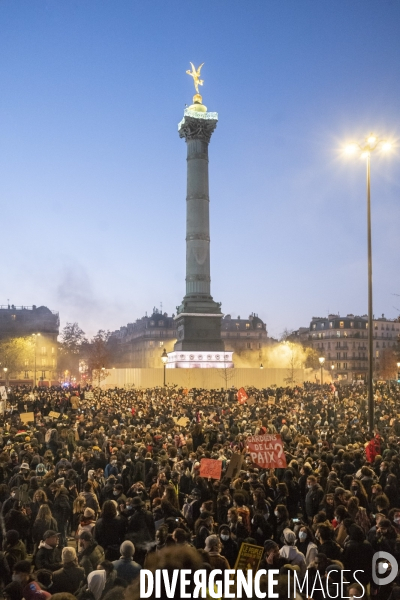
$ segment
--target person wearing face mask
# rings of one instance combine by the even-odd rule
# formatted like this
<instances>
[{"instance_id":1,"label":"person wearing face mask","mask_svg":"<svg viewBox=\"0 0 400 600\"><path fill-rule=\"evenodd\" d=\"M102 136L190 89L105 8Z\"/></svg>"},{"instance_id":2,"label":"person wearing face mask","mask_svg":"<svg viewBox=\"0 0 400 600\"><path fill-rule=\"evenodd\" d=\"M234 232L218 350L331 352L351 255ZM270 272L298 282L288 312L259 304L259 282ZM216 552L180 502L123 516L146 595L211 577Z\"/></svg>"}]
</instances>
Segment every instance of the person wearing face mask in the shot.
<instances>
[{"instance_id":1,"label":"person wearing face mask","mask_svg":"<svg viewBox=\"0 0 400 600\"><path fill-rule=\"evenodd\" d=\"M95 515L98 515L100 511L99 503L96 495L93 490L93 485L91 481L88 481L84 484L82 496L85 500L85 505L90 508L95 512Z\"/></svg>"},{"instance_id":2,"label":"person wearing face mask","mask_svg":"<svg viewBox=\"0 0 400 600\"><path fill-rule=\"evenodd\" d=\"M122 502L126 502L126 497L124 493L123 492L123 488L122 484L117 484L114 486L113 493L113 499L119 504L122 500Z\"/></svg>"},{"instance_id":3,"label":"person wearing face mask","mask_svg":"<svg viewBox=\"0 0 400 600\"><path fill-rule=\"evenodd\" d=\"M107 480L110 476L111 475L115 475L113 476L117 477L119 473L117 465L117 459L116 455L112 455L110 459L110 460L109 464L107 464L104 471L105 477Z\"/></svg>"},{"instance_id":4,"label":"person wearing face mask","mask_svg":"<svg viewBox=\"0 0 400 600\"><path fill-rule=\"evenodd\" d=\"M219 528L219 536L221 543L221 555L226 558L231 568L233 568L235 564L238 554L238 546L237 542L232 539L230 530L227 525L221 525Z\"/></svg>"},{"instance_id":5,"label":"person wearing face mask","mask_svg":"<svg viewBox=\"0 0 400 600\"><path fill-rule=\"evenodd\" d=\"M313 563L317 553L318 553L317 545L314 540L315 539L311 529L307 526L301 526L298 532L298 542L296 545L299 551L302 552L305 557L305 560L307 568Z\"/></svg>"}]
</instances>

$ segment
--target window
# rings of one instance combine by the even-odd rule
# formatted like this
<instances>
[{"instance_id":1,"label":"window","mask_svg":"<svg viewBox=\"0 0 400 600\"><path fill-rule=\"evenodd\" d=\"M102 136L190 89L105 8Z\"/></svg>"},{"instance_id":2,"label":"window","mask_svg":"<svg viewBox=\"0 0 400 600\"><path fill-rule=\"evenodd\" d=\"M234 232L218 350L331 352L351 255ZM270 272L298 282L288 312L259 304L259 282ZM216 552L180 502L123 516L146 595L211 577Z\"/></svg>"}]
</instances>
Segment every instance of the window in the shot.
<instances>
[{"instance_id":1,"label":"window","mask_svg":"<svg viewBox=\"0 0 400 600\"><path fill-rule=\"evenodd\" d=\"M51 349L52 354L54 355L55 353L55 349L53 346Z\"/></svg>"},{"instance_id":2,"label":"window","mask_svg":"<svg viewBox=\"0 0 400 600\"><path fill-rule=\"evenodd\" d=\"M336 347L339 348L340 348L340 342L339 340L336 344Z\"/></svg>"},{"instance_id":3,"label":"window","mask_svg":"<svg viewBox=\"0 0 400 600\"><path fill-rule=\"evenodd\" d=\"M328 342L328 349L330 349L330 342Z\"/></svg>"},{"instance_id":4,"label":"window","mask_svg":"<svg viewBox=\"0 0 400 600\"><path fill-rule=\"evenodd\" d=\"M351 321L350 323L350 327L353 328L354 326L354 322Z\"/></svg>"},{"instance_id":5,"label":"window","mask_svg":"<svg viewBox=\"0 0 400 600\"><path fill-rule=\"evenodd\" d=\"M343 369L347 370L348 366L347 367L347 362L346 362L344 363L343 364Z\"/></svg>"},{"instance_id":6,"label":"window","mask_svg":"<svg viewBox=\"0 0 400 600\"><path fill-rule=\"evenodd\" d=\"M324 325L326 324L322 323L321 324L321 329L324 329Z\"/></svg>"},{"instance_id":7,"label":"window","mask_svg":"<svg viewBox=\"0 0 400 600\"><path fill-rule=\"evenodd\" d=\"M251 344L249 341L247 344L247 348L250 349L251 349Z\"/></svg>"},{"instance_id":8,"label":"window","mask_svg":"<svg viewBox=\"0 0 400 600\"><path fill-rule=\"evenodd\" d=\"M340 359L340 352L337 352L337 359Z\"/></svg>"},{"instance_id":9,"label":"window","mask_svg":"<svg viewBox=\"0 0 400 600\"><path fill-rule=\"evenodd\" d=\"M56 360L54 359L52 359L52 365L54 369L56 366Z\"/></svg>"},{"instance_id":10,"label":"window","mask_svg":"<svg viewBox=\"0 0 400 600\"><path fill-rule=\"evenodd\" d=\"M27 366L29 365L29 360L27 359L24 360L24 365Z\"/></svg>"},{"instance_id":11,"label":"window","mask_svg":"<svg viewBox=\"0 0 400 600\"><path fill-rule=\"evenodd\" d=\"M333 322L329 322L329 328L333 328Z\"/></svg>"},{"instance_id":12,"label":"window","mask_svg":"<svg viewBox=\"0 0 400 600\"><path fill-rule=\"evenodd\" d=\"M336 366L336 367L339 371L340 368L340 364L342 363L338 362Z\"/></svg>"},{"instance_id":13,"label":"window","mask_svg":"<svg viewBox=\"0 0 400 600\"><path fill-rule=\"evenodd\" d=\"M379 358L379 350L376 350L376 358Z\"/></svg>"},{"instance_id":14,"label":"window","mask_svg":"<svg viewBox=\"0 0 400 600\"><path fill-rule=\"evenodd\" d=\"M341 335L340 331L337 331L336 333L337 337L340 337Z\"/></svg>"},{"instance_id":15,"label":"window","mask_svg":"<svg viewBox=\"0 0 400 600\"><path fill-rule=\"evenodd\" d=\"M240 323L238 322L236 322L236 328L239 329L240 327Z\"/></svg>"},{"instance_id":16,"label":"window","mask_svg":"<svg viewBox=\"0 0 400 600\"><path fill-rule=\"evenodd\" d=\"M163 326L164 325L164 321L163 320L159 320L158 323L159 326Z\"/></svg>"},{"instance_id":17,"label":"window","mask_svg":"<svg viewBox=\"0 0 400 600\"><path fill-rule=\"evenodd\" d=\"M46 375L46 371L42 371L41 374L41 378L44 379L45 379Z\"/></svg>"},{"instance_id":18,"label":"window","mask_svg":"<svg viewBox=\"0 0 400 600\"><path fill-rule=\"evenodd\" d=\"M262 328L262 324L260 323L258 323L257 326L257 328L261 329Z\"/></svg>"},{"instance_id":19,"label":"window","mask_svg":"<svg viewBox=\"0 0 400 600\"><path fill-rule=\"evenodd\" d=\"M340 321L339 324L340 328L344 328L344 321Z\"/></svg>"},{"instance_id":20,"label":"window","mask_svg":"<svg viewBox=\"0 0 400 600\"><path fill-rule=\"evenodd\" d=\"M41 347L41 355L46 355L47 351L46 347Z\"/></svg>"},{"instance_id":21,"label":"window","mask_svg":"<svg viewBox=\"0 0 400 600\"><path fill-rule=\"evenodd\" d=\"M150 323L151 326L154 326L155 324L154 320L151 320Z\"/></svg>"},{"instance_id":22,"label":"window","mask_svg":"<svg viewBox=\"0 0 400 600\"><path fill-rule=\"evenodd\" d=\"M347 352L343 352L343 358L347 359Z\"/></svg>"},{"instance_id":23,"label":"window","mask_svg":"<svg viewBox=\"0 0 400 600\"><path fill-rule=\"evenodd\" d=\"M262 347L262 345L260 342L258 345L259 349L263 348Z\"/></svg>"},{"instance_id":24,"label":"window","mask_svg":"<svg viewBox=\"0 0 400 600\"><path fill-rule=\"evenodd\" d=\"M14 314L12 314L11 317L12 320L16 320L16 315Z\"/></svg>"},{"instance_id":25,"label":"window","mask_svg":"<svg viewBox=\"0 0 400 600\"><path fill-rule=\"evenodd\" d=\"M154 341L150 341L149 343L149 347L154 347Z\"/></svg>"},{"instance_id":26,"label":"window","mask_svg":"<svg viewBox=\"0 0 400 600\"><path fill-rule=\"evenodd\" d=\"M47 359L43 358L41 360L41 365L44 366L46 365L46 360Z\"/></svg>"},{"instance_id":27,"label":"window","mask_svg":"<svg viewBox=\"0 0 400 600\"><path fill-rule=\"evenodd\" d=\"M164 342L162 341L160 341L159 344L160 347L163 347L164 346Z\"/></svg>"},{"instance_id":28,"label":"window","mask_svg":"<svg viewBox=\"0 0 400 600\"><path fill-rule=\"evenodd\" d=\"M315 331L316 327L316 324L315 323L312 325L312 329L314 329Z\"/></svg>"},{"instance_id":29,"label":"window","mask_svg":"<svg viewBox=\"0 0 400 600\"><path fill-rule=\"evenodd\" d=\"M246 329L249 329L250 327L250 323L246 323L245 325Z\"/></svg>"}]
</instances>

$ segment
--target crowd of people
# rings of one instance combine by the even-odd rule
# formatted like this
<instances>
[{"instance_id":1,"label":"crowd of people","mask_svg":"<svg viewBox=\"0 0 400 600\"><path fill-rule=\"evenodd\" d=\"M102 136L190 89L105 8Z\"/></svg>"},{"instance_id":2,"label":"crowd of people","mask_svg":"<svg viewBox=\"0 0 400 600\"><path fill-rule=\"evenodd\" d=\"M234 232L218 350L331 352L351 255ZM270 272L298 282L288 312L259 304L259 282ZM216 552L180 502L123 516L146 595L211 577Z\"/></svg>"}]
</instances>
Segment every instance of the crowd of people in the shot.
<instances>
[{"instance_id":1,"label":"crowd of people","mask_svg":"<svg viewBox=\"0 0 400 600\"><path fill-rule=\"evenodd\" d=\"M44 600L54 595L54 600L133 600L140 597L139 576L141 568L183 568L234 569L243 542L263 548L259 569L279 571L283 598L288 598L285 583L293 571L301 582L307 574L320 577L324 589L312 591L314 600L324 599L346 570L347 598L375 596L378 600L400 597L400 585L395 578L388 586L373 582L373 554L381 550L400 560L400 386L380 384L375 391L375 430L372 438L368 430L366 389L362 387L305 384L297 387L246 390L251 402L238 404L237 390L180 389L173 387L148 389L30 388L22 386L9 390L6 409L0 421L0 493L1 517L0 589L5 600ZM281 434L287 467L267 470L253 462L245 444L248 435ZM200 475L202 458L221 460L221 479L206 479ZM236 471L228 470L235 456Z\"/></svg>"}]
</instances>

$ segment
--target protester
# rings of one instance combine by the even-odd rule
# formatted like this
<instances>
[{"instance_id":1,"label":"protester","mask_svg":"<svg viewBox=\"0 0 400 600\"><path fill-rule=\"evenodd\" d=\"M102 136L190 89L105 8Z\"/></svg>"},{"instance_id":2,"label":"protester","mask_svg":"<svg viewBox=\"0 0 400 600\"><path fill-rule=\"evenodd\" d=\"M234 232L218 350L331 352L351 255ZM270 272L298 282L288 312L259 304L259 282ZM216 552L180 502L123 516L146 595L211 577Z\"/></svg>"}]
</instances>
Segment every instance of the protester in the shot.
<instances>
[{"instance_id":1,"label":"protester","mask_svg":"<svg viewBox=\"0 0 400 600\"><path fill-rule=\"evenodd\" d=\"M376 429L372 438L368 433L365 386L319 386L308 383L303 386L246 390L255 402L238 405L236 390L188 390L176 387L141 389L39 388L13 387L3 422L0 459L3 475L0 493L2 523L5 527L3 588L10 584L8 569L15 570L15 585L4 592L12 600L19 600L29 581L33 586L31 597L50 593L89 594L99 600L114 586L120 590L137 580L141 568L157 557L161 562L180 561L186 551L201 553L214 568L234 568L244 542L265 548L259 569L294 569L301 580L307 567L310 573L318 571L332 589L336 582L330 566L339 563L351 570L362 564L367 575L359 581L373 585L371 571L366 567L372 552L383 550L400 559L400 498L398 482L400 475L400 430L395 403L400 401L400 387L390 384L376 386ZM248 435L281 435L287 467L264 469L245 448ZM201 476L204 457L221 463L221 480ZM21 424L20 415L26 404L35 415L34 424ZM34 551L33 566L27 573L25 539L27 548ZM235 460L239 465L229 479L226 473ZM48 415L53 409L63 414L56 422ZM71 547L77 539L77 552Z\"/></svg>"}]
</instances>

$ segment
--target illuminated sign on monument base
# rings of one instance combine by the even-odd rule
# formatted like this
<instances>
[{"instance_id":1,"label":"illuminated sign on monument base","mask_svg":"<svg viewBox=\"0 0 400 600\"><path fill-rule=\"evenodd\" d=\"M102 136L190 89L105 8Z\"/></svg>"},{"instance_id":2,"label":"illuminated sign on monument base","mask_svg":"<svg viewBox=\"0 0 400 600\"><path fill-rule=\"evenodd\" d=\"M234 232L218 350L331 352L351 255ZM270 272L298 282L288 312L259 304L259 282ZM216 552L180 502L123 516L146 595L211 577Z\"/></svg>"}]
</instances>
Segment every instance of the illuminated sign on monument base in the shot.
<instances>
[{"instance_id":1,"label":"illuminated sign on monument base","mask_svg":"<svg viewBox=\"0 0 400 600\"><path fill-rule=\"evenodd\" d=\"M168 354L168 361L165 368L233 368L234 366L232 359L233 352L225 351L220 352L210 351L175 351Z\"/></svg>"}]
</instances>

